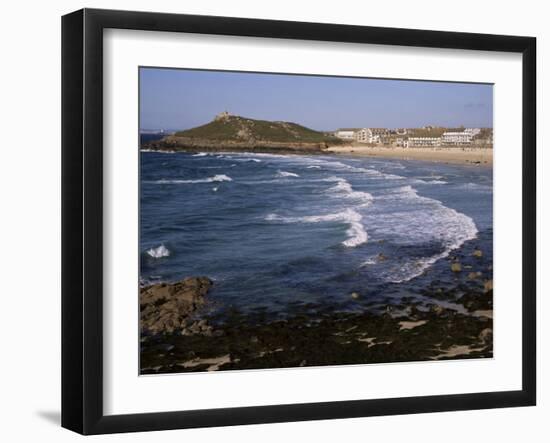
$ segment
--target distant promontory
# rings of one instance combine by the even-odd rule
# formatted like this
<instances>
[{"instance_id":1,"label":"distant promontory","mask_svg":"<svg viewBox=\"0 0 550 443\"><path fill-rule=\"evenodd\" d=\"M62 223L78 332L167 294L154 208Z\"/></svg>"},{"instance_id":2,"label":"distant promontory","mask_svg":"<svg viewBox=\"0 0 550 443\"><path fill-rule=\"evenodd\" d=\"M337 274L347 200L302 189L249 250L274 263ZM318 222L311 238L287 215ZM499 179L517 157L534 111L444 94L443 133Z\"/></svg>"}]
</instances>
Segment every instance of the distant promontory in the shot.
<instances>
[{"instance_id":1,"label":"distant promontory","mask_svg":"<svg viewBox=\"0 0 550 443\"><path fill-rule=\"evenodd\" d=\"M181 151L218 151L223 150L271 152L321 153L330 147L342 144L342 140L333 135L313 130L295 123L289 122L258 120L229 114L223 111L207 124L186 130L178 131L159 140L143 143L141 149Z\"/></svg>"}]
</instances>

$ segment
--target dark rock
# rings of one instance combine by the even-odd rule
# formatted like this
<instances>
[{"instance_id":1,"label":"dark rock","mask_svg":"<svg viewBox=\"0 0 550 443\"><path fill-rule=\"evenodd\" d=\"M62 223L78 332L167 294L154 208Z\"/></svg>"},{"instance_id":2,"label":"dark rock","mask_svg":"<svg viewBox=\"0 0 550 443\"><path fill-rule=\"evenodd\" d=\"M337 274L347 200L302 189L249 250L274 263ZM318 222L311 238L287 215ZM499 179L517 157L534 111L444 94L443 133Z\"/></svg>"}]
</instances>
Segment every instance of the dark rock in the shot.
<instances>
[{"instance_id":1,"label":"dark rock","mask_svg":"<svg viewBox=\"0 0 550 443\"><path fill-rule=\"evenodd\" d=\"M478 337L480 341L484 343L485 344L492 344L493 336L493 332L491 328L484 328L480 333Z\"/></svg>"},{"instance_id":2,"label":"dark rock","mask_svg":"<svg viewBox=\"0 0 550 443\"><path fill-rule=\"evenodd\" d=\"M430 306L430 312L436 315L440 315L444 313L445 311L445 310L442 306L434 304Z\"/></svg>"},{"instance_id":3,"label":"dark rock","mask_svg":"<svg viewBox=\"0 0 550 443\"><path fill-rule=\"evenodd\" d=\"M493 302L492 293L488 294L475 292L470 292L465 294L457 300L457 303L461 304L470 312L478 310L488 310L493 308Z\"/></svg>"},{"instance_id":4,"label":"dark rock","mask_svg":"<svg viewBox=\"0 0 550 443\"><path fill-rule=\"evenodd\" d=\"M212 281L205 277L191 277L172 284L162 283L149 286L140 289L140 326L143 334L164 334L177 332L182 333L186 331L193 332L199 332L207 329L206 322L190 322L189 317L205 304L205 296L212 285Z\"/></svg>"},{"instance_id":5,"label":"dark rock","mask_svg":"<svg viewBox=\"0 0 550 443\"><path fill-rule=\"evenodd\" d=\"M470 272L468 275L468 279L473 280L481 278L482 274L482 273L478 271L479 272Z\"/></svg>"}]
</instances>

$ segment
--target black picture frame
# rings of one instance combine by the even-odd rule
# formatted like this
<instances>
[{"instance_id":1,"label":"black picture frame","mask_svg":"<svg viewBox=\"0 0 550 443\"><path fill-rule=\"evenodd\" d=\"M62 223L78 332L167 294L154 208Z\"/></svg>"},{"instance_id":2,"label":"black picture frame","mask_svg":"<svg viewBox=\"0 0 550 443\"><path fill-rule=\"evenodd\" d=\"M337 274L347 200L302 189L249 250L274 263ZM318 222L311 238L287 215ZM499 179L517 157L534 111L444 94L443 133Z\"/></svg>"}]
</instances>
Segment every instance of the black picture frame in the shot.
<instances>
[{"instance_id":1,"label":"black picture frame","mask_svg":"<svg viewBox=\"0 0 550 443\"><path fill-rule=\"evenodd\" d=\"M83 9L64 16L62 20L62 426L82 434L96 434L343 418L525 406L536 405L536 38L403 29L173 14ZM522 390L477 393L262 406L121 415L104 415L103 408L102 268L103 264L103 147L103 31L109 28L321 41L508 52L522 54L523 75L522 120L523 195L522 320Z\"/></svg>"}]
</instances>

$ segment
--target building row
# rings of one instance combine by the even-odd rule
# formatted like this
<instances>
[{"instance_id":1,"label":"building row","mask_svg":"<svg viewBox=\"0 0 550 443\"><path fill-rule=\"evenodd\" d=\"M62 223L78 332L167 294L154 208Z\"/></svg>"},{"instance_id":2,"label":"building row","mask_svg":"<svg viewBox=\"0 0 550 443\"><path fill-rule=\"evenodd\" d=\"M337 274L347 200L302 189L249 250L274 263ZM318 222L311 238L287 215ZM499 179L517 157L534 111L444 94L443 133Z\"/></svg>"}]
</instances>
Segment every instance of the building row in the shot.
<instances>
[{"instance_id":1,"label":"building row","mask_svg":"<svg viewBox=\"0 0 550 443\"><path fill-rule=\"evenodd\" d=\"M414 136L402 137L408 134L406 129L399 129L392 131L386 128L342 128L333 133L335 136L344 140L373 144L392 144L396 146L409 147L413 147L428 146L433 147L445 145L452 145L456 146L473 144L476 137L481 132L481 128L468 128L461 131L448 131L437 137L425 136Z\"/></svg>"},{"instance_id":2,"label":"building row","mask_svg":"<svg viewBox=\"0 0 550 443\"><path fill-rule=\"evenodd\" d=\"M351 140L360 142L365 143L383 143L385 139L390 136L390 131L385 128L344 128L336 131L334 134L337 137L346 140Z\"/></svg>"}]
</instances>

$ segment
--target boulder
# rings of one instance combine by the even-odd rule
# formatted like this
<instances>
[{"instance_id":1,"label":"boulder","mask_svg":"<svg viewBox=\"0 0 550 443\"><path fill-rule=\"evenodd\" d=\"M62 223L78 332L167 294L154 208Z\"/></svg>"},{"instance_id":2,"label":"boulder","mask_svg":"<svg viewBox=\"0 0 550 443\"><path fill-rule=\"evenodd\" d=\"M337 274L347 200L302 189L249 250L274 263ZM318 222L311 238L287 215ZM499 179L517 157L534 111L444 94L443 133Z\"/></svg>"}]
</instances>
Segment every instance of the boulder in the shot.
<instances>
[{"instance_id":1,"label":"boulder","mask_svg":"<svg viewBox=\"0 0 550 443\"><path fill-rule=\"evenodd\" d=\"M491 328L484 328L480 333L478 337L481 342L485 344L491 344L493 339L493 332Z\"/></svg>"},{"instance_id":2,"label":"boulder","mask_svg":"<svg viewBox=\"0 0 550 443\"><path fill-rule=\"evenodd\" d=\"M140 289L140 327L143 334L158 334L181 333L191 325L193 333L209 330L204 324L193 325L189 317L205 304L205 296L214 282L206 277L190 277L175 283L159 283Z\"/></svg>"},{"instance_id":3,"label":"boulder","mask_svg":"<svg viewBox=\"0 0 550 443\"><path fill-rule=\"evenodd\" d=\"M462 271L462 267L460 263L458 262L456 262L451 264L451 269L452 271L457 273Z\"/></svg>"}]
</instances>

